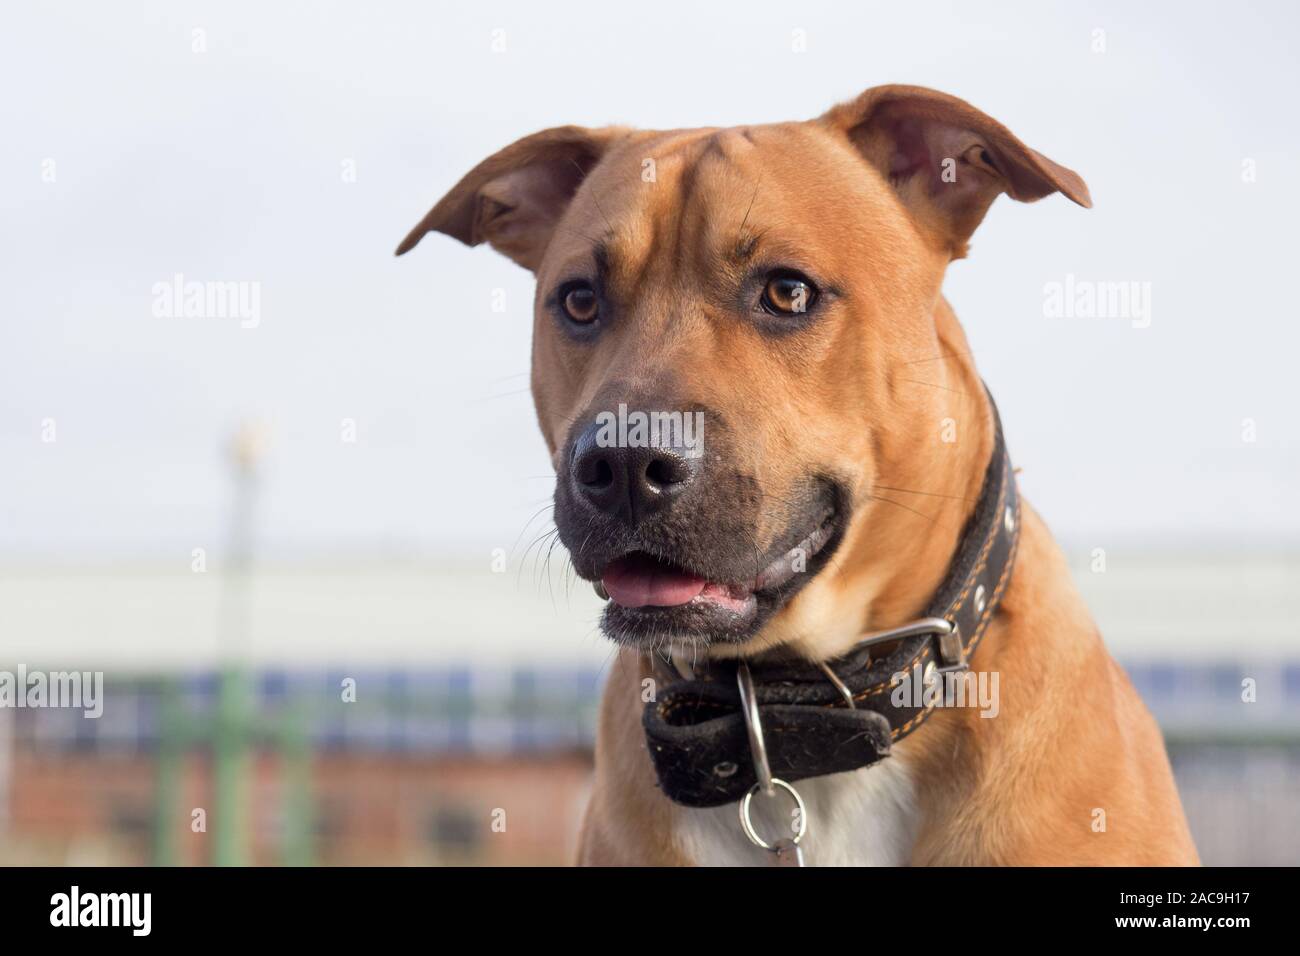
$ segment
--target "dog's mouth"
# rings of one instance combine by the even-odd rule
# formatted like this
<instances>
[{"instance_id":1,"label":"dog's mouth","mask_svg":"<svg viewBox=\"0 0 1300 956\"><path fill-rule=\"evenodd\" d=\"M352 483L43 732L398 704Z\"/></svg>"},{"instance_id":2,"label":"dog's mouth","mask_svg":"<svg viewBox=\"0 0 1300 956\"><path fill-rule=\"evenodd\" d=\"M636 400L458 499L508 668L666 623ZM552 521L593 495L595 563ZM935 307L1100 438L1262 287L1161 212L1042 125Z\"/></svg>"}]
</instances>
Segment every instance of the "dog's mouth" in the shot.
<instances>
[{"instance_id":1,"label":"dog's mouth","mask_svg":"<svg viewBox=\"0 0 1300 956\"><path fill-rule=\"evenodd\" d=\"M696 642L722 641L739 642L751 636L822 569L843 533L843 510L830 506L806 531L787 534L783 540L796 543L778 546L756 574L741 580L712 579L706 570L685 566L666 556L636 549L612 560L600 571L598 579L609 600L604 622L607 633L620 643L641 644L647 640L686 639Z\"/></svg>"},{"instance_id":2,"label":"dog's mouth","mask_svg":"<svg viewBox=\"0 0 1300 956\"><path fill-rule=\"evenodd\" d=\"M830 540L835 530L835 516L833 512L794 547L775 558L751 580L739 583L713 581L660 557L641 551L635 551L610 563L601 575L601 585L614 603L625 608L676 607L689 603L710 604L734 613L743 613L755 602L757 593L776 591L790 581L806 562L815 557Z\"/></svg>"}]
</instances>

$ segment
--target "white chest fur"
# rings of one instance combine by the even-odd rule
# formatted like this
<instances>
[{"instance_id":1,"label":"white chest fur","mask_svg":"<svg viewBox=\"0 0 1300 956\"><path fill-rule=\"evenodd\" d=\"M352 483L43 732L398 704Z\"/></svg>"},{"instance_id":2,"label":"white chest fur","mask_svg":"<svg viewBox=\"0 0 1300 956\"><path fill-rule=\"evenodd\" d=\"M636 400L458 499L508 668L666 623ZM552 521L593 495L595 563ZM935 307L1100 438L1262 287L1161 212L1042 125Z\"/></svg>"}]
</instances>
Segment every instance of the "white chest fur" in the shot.
<instances>
[{"instance_id":1,"label":"white chest fur","mask_svg":"<svg viewBox=\"0 0 1300 956\"><path fill-rule=\"evenodd\" d=\"M860 770L800 781L795 784L807 807L808 831L801 843L808 866L896 866L909 864L917 829L918 817L914 788L905 762L895 756ZM722 807L703 809L674 807L674 829L680 847L686 857L701 866L742 866L770 864L770 853L752 845L742 833L735 803Z\"/></svg>"}]
</instances>

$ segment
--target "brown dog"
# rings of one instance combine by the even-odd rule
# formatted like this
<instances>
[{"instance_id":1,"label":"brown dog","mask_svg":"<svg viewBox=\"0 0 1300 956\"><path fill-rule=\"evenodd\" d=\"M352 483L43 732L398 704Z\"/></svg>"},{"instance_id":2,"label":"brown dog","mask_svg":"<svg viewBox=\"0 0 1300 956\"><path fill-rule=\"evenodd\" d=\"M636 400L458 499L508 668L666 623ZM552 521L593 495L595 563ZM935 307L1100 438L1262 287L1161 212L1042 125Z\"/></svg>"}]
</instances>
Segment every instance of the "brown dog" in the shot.
<instances>
[{"instance_id":1,"label":"brown dog","mask_svg":"<svg viewBox=\"0 0 1300 956\"><path fill-rule=\"evenodd\" d=\"M577 572L611 596L602 627L621 647L601 708L594 795L583 826L580 860L593 864L763 863L772 857L742 837L734 806L681 806L661 793L642 732L642 710L662 676L652 653L686 667L729 658L827 661L848 653L864 632L892 627L920 616L953 564L997 446L996 420L957 320L940 292L944 274L999 193L1029 202L1057 192L1086 207L1089 194L1081 177L1030 149L999 123L957 98L913 86L877 87L809 122L664 132L562 127L527 136L480 163L429 212L397 249L402 254L433 230L474 245L485 241L537 275L531 391L557 474L555 521ZM1014 566L969 667L1000 678L995 720L973 708L926 707L927 721L878 764L801 781L809 826L801 848L811 864L1191 864L1197 861L1158 729L1097 633L1045 524L1024 505ZM629 409L667 410L704 423L699 449L674 441L609 442L609 415ZM762 779L756 750L740 761Z\"/></svg>"}]
</instances>

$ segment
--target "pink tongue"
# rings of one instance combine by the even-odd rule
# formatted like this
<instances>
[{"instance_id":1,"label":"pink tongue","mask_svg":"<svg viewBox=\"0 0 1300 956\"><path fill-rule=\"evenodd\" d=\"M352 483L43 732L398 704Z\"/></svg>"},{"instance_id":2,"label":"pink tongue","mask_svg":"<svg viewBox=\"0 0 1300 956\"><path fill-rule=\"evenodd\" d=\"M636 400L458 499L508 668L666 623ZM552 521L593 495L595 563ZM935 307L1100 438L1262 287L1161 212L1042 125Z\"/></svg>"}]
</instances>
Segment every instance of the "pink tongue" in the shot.
<instances>
[{"instance_id":1,"label":"pink tongue","mask_svg":"<svg viewBox=\"0 0 1300 956\"><path fill-rule=\"evenodd\" d=\"M602 583L611 600L623 607L675 606L687 603L703 591L708 582L702 578L649 561L633 559L621 559L611 564L604 573Z\"/></svg>"}]
</instances>

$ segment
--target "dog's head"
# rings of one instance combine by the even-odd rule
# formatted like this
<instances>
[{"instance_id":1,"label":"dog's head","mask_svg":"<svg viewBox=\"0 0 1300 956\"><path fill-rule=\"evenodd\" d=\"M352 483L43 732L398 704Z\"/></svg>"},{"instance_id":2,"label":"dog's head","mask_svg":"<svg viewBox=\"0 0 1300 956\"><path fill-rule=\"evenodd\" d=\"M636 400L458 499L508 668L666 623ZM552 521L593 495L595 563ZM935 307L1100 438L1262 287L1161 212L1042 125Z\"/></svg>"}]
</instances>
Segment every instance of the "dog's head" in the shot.
<instances>
[{"instance_id":1,"label":"dog's head","mask_svg":"<svg viewBox=\"0 0 1300 956\"><path fill-rule=\"evenodd\" d=\"M1087 188L1078 176L1028 148L999 123L956 98L918 87L878 87L810 122L669 132L562 127L527 136L480 163L425 216L397 250L404 253L432 230L474 245L485 241L537 275L531 391L557 474L554 520L579 576L601 584L611 597L602 622L608 636L638 646L671 641L751 648L850 639L881 607L880 569L903 554L931 557L895 608L924 599L953 550L961 521L925 524L920 504L970 501L989 451L982 394L957 326L939 297L943 274L1000 192L1028 202L1058 191L1088 206Z\"/></svg>"}]
</instances>

